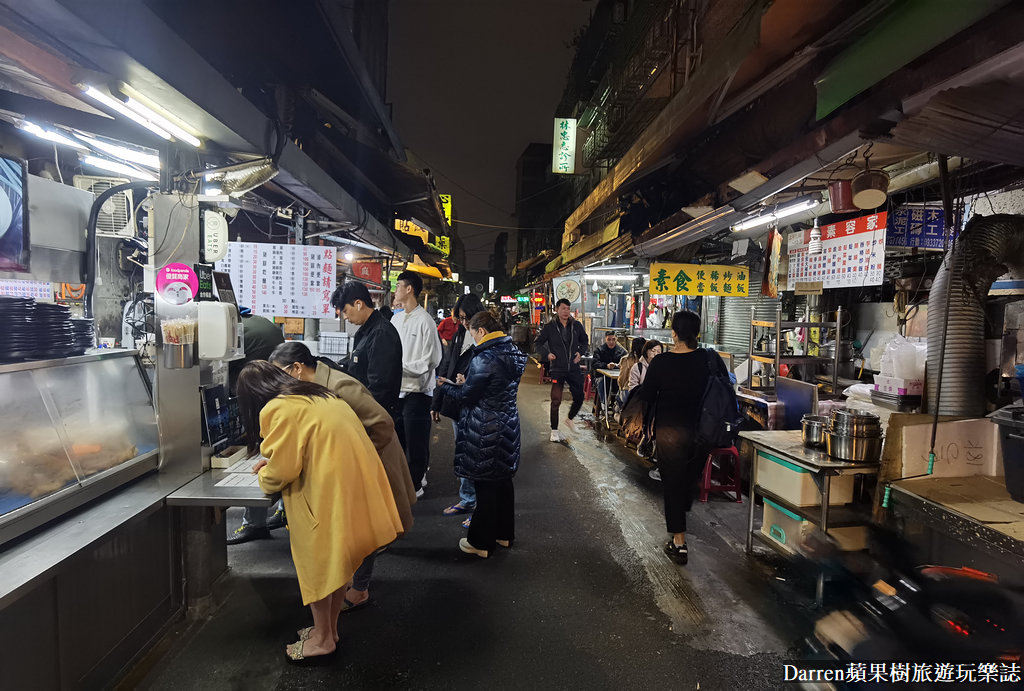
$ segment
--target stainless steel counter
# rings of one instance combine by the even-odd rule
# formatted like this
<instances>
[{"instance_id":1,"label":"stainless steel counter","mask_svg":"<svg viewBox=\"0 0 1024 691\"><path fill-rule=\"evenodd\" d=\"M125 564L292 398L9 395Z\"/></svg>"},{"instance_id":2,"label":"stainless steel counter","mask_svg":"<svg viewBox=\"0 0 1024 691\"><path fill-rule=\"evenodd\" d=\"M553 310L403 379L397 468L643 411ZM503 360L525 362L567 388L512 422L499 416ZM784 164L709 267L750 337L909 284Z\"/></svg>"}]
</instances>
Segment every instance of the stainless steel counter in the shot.
<instances>
[{"instance_id":1,"label":"stainless steel counter","mask_svg":"<svg viewBox=\"0 0 1024 691\"><path fill-rule=\"evenodd\" d=\"M202 474L167 496L168 506L219 507L248 506L269 507L272 502L258 487L235 487L215 486L218 482L238 473L229 473L224 470L210 470Z\"/></svg>"},{"instance_id":2,"label":"stainless steel counter","mask_svg":"<svg viewBox=\"0 0 1024 691\"><path fill-rule=\"evenodd\" d=\"M824 450L809 448L803 445L800 430L787 430L785 431L748 431L740 432L739 436L750 441L754 445L763 447L784 456L789 461L813 472L825 470L847 470L859 468L873 468L877 471L879 462L850 462L838 460L831 457Z\"/></svg>"}]
</instances>

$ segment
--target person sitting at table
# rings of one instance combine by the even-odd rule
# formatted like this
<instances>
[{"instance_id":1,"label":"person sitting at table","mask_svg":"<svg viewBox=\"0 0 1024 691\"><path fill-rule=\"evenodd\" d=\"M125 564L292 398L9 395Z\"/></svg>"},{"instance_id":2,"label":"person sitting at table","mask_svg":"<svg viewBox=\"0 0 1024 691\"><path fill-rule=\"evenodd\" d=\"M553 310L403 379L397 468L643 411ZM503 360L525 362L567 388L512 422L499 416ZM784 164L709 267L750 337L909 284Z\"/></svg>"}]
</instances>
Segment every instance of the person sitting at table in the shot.
<instances>
[{"instance_id":1,"label":"person sitting at table","mask_svg":"<svg viewBox=\"0 0 1024 691\"><path fill-rule=\"evenodd\" d=\"M628 398L629 392L629 377L632 370L640 359L646 339L640 336L635 336L632 341L629 353L620 360L618 368L619 404L620 409L624 407Z\"/></svg>"},{"instance_id":2,"label":"person sitting at table","mask_svg":"<svg viewBox=\"0 0 1024 691\"><path fill-rule=\"evenodd\" d=\"M622 358L626 356L626 350L617 343L617 335L613 332L607 332L603 344L594 350L591 369L593 378L595 378L596 386L595 414L599 413L598 408L603 405L606 395L606 390L610 385L608 378L596 373L600 369L617 369Z\"/></svg>"},{"instance_id":3,"label":"person sitting at table","mask_svg":"<svg viewBox=\"0 0 1024 691\"><path fill-rule=\"evenodd\" d=\"M629 379L629 388L632 390L644 383L651 360L663 351L662 343L652 338L645 343L641 352L641 356L637 363L630 372Z\"/></svg>"},{"instance_id":4,"label":"person sitting at table","mask_svg":"<svg viewBox=\"0 0 1024 691\"><path fill-rule=\"evenodd\" d=\"M284 649L288 660L297 662L334 653L338 642L337 619L343 607L346 588L358 566L367 557L393 541L404 528L386 474L375 448L354 410L330 390L318 384L295 379L268 361L248 363L238 376L237 391L250 454L259 451L263 458L252 467L265 494L281 493L289 519L290 545L303 603L311 608L314 624L311 630Z\"/></svg>"}]
</instances>

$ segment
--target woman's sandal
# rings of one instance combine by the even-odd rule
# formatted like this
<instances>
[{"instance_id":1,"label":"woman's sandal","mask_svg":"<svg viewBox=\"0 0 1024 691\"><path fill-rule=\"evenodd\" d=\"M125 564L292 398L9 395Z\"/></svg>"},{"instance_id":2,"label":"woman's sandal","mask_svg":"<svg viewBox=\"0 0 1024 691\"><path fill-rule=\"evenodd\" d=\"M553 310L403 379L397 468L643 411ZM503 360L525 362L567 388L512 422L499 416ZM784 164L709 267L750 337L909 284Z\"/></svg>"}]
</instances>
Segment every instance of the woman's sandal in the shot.
<instances>
[{"instance_id":1,"label":"woman's sandal","mask_svg":"<svg viewBox=\"0 0 1024 691\"><path fill-rule=\"evenodd\" d=\"M304 645L307 640L303 639L286 646L286 657L290 663L306 666L311 666L329 664L338 649L325 654L307 657L304 654Z\"/></svg>"},{"instance_id":2,"label":"woman's sandal","mask_svg":"<svg viewBox=\"0 0 1024 691\"><path fill-rule=\"evenodd\" d=\"M448 507L443 510L443 515L448 516L470 513L473 511L473 508L467 507L460 502Z\"/></svg>"},{"instance_id":3,"label":"woman's sandal","mask_svg":"<svg viewBox=\"0 0 1024 691\"><path fill-rule=\"evenodd\" d=\"M672 560L681 565L686 565L688 560L688 548L686 544L680 545L676 545L673 540L669 540L665 546L664 551Z\"/></svg>"},{"instance_id":4,"label":"woman's sandal","mask_svg":"<svg viewBox=\"0 0 1024 691\"><path fill-rule=\"evenodd\" d=\"M462 527L467 529L469 528L471 523L472 517L470 517L465 519L462 523Z\"/></svg>"}]
</instances>

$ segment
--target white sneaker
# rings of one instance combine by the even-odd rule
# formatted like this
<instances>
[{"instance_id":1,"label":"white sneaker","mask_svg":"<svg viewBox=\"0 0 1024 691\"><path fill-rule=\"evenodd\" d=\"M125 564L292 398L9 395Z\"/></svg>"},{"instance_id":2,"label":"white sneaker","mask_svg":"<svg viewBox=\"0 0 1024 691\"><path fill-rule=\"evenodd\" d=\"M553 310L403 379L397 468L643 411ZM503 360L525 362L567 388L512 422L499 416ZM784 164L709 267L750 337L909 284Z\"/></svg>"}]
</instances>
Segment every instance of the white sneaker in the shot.
<instances>
[{"instance_id":1,"label":"white sneaker","mask_svg":"<svg viewBox=\"0 0 1024 691\"><path fill-rule=\"evenodd\" d=\"M423 497L425 493L424 489L422 487L416 491L416 497L419 498Z\"/></svg>"},{"instance_id":2,"label":"white sneaker","mask_svg":"<svg viewBox=\"0 0 1024 691\"><path fill-rule=\"evenodd\" d=\"M649 477L654 480L660 482L662 479L659 470L656 468L649 471Z\"/></svg>"},{"instance_id":3,"label":"white sneaker","mask_svg":"<svg viewBox=\"0 0 1024 691\"><path fill-rule=\"evenodd\" d=\"M420 486L424 489L428 486L428 483L425 474L423 478L422 478Z\"/></svg>"},{"instance_id":4,"label":"white sneaker","mask_svg":"<svg viewBox=\"0 0 1024 691\"><path fill-rule=\"evenodd\" d=\"M561 433L557 430L551 430L549 441L553 442L558 443L562 441Z\"/></svg>"},{"instance_id":5,"label":"white sneaker","mask_svg":"<svg viewBox=\"0 0 1024 691\"><path fill-rule=\"evenodd\" d=\"M574 434L578 432L575 424L573 420L566 418L564 422L565 426Z\"/></svg>"}]
</instances>

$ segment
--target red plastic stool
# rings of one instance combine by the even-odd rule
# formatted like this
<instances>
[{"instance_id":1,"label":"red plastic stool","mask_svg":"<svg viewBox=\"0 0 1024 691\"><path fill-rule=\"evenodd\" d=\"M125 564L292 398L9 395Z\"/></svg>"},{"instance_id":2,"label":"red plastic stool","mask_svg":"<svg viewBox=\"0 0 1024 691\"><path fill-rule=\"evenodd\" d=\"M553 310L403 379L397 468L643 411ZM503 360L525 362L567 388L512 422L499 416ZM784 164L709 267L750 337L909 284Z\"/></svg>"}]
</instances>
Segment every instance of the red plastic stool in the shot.
<instances>
[{"instance_id":1,"label":"red plastic stool","mask_svg":"<svg viewBox=\"0 0 1024 691\"><path fill-rule=\"evenodd\" d=\"M739 453L735 446L726 448L714 449L710 451L705 464L700 484L700 502L707 502L709 493L714 492L726 493L735 492L737 504L742 502L739 467ZM717 471L714 462L716 458L722 459ZM718 484L712 484L712 475L717 475ZM731 459L728 464L725 459Z\"/></svg>"},{"instance_id":2,"label":"red plastic stool","mask_svg":"<svg viewBox=\"0 0 1024 691\"><path fill-rule=\"evenodd\" d=\"M584 400L590 400L594 394L592 386L591 376L587 374L584 381Z\"/></svg>"}]
</instances>

